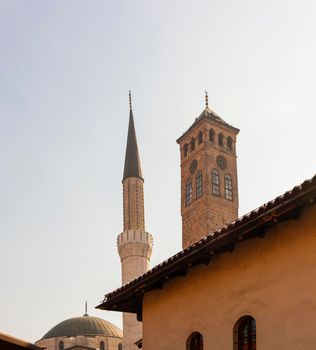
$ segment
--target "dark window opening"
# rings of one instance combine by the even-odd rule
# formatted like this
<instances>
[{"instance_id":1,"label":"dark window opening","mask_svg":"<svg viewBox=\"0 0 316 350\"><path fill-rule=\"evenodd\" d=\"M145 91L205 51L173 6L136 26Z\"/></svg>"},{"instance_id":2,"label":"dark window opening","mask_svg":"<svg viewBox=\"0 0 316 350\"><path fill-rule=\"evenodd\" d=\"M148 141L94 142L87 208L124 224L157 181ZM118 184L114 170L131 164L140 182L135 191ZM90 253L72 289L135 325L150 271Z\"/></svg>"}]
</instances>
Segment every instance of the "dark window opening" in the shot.
<instances>
[{"instance_id":1,"label":"dark window opening","mask_svg":"<svg viewBox=\"0 0 316 350\"><path fill-rule=\"evenodd\" d=\"M199 171L196 178L196 198L200 198L202 195L202 184L203 182L202 177L202 173L203 172Z\"/></svg>"},{"instance_id":2,"label":"dark window opening","mask_svg":"<svg viewBox=\"0 0 316 350\"><path fill-rule=\"evenodd\" d=\"M186 350L203 350L203 336L198 332L193 332L188 338L186 344Z\"/></svg>"},{"instance_id":3,"label":"dark window opening","mask_svg":"<svg viewBox=\"0 0 316 350\"><path fill-rule=\"evenodd\" d=\"M61 340L59 343L59 350L64 350L64 344Z\"/></svg>"},{"instance_id":4,"label":"dark window opening","mask_svg":"<svg viewBox=\"0 0 316 350\"><path fill-rule=\"evenodd\" d=\"M250 316L245 316L241 318L240 318L235 325L234 330L234 350L256 350L256 322L254 318Z\"/></svg>"},{"instance_id":5,"label":"dark window opening","mask_svg":"<svg viewBox=\"0 0 316 350\"><path fill-rule=\"evenodd\" d=\"M218 196L220 196L220 180L219 173L217 169L213 169L211 174L212 182L212 194Z\"/></svg>"},{"instance_id":6,"label":"dark window opening","mask_svg":"<svg viewBox=\"0 0 316 350\"><path fill-rule=\"evenodd\" d=\"M122 350L122 344L120 342L118 345L118 350Z\"/></svg>"},{"instance_id":7,"label":"dark window opening","mask_svg":"<svg viewBox=\"0 0 316 350\"><path fill-rule=\"evenodd\" d=\"M186 157L188 153L188 144L185 144L183 149L184 157Z\"/></svg>"},{"instance_id":8,"label":"dark window opening","mask_svg":"<svg viewBox=\"0 0 316 350\"><path fill-rule=\"evenodd\" d=\"M195 138L192 138L190 143L191 147L191 151L193 151L195 148Z\"/></svg>"},{"instance_id":9,"label":"dark window opening","mask_svg":"<svg viewBox=\"0 0 316 350\"><path fill-rule=\"evenodd\" d=\"M218 136L218 144L221 146L223 146L223 134L220 133Z\"/></svg>"},{"instance_id":10,"label":"dark window opening","mask_svg":"<svg viewBox=\"0 0 316 350\"><path fill-rule=\"evenodd\" d=\"M190 180L189 179L186 183L186 190L185 203L187 207L191 202L192 200L192 181Z\"/></svg>"},{"instance_id":11,"label":"dark window opening","mask_svg":"<svg viewBox=\"0 0 316 350\"><path fill-rule=\"evenodd\" d=\"M209 141L214 142L215 135L214 134L214 130L212 129L210 129L209 134Z\"/></svg>"},{"instance_id":12,"label":"dark window opening","mask_svg":"<svg viewBox=\"0 0 316 350\"><path fill-rule=\"evenodd\" d=\"M233 200L232 185L232 180L230 175L225 175L224 181L225 189L225 198L229 200Z\"/></svg>"},{"instance_id":13,"label":"dark window opening","mask_svg":"<svg viewBox=\"0 0 316 350\"><path fill-rule=\"evenodd\" d=\"M231 137L228 137L227 140L227 146L228 150L232 150L233 148L233 141Z\"/></svg>"},{"instance_id":14,"label":"dark window opening","mask_svg":"<svg viewBox=\"0 0 316 350\"><path fill-rule=\"evenodd\" d=\"M198 144L201 144L203 141L203 134L201 130L198 135Z\"/></svg>"}]
</instances>

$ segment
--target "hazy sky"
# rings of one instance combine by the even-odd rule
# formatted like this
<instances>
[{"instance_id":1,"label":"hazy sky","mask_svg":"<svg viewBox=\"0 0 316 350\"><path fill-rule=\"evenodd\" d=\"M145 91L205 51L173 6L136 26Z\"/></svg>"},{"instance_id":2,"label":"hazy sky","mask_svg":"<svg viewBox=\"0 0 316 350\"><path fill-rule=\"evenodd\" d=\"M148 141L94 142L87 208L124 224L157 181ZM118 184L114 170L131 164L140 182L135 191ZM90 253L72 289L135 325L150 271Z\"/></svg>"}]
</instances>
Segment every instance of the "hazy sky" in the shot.
<instances>
[{"instance_id":1,"label":"hazy sky","mask_svg":"<svg viewBox=\"0 0 316 350\"><path fill-rule=\"evenodd\" d=\"M315 103L316 99L316 1L264 0L150 1L92 1L0 0L0 277L0 330L34 342L53 326L64 319L84 314L84 300L89 302L89 314L105 318L120 326L121 314L94 310L105 294L120 285L120 263L116 248L116 238L122 229L122 177L128 118L128 89L132 90L134 115L145 184L146 227L154 236L153 266L181 249L180 184L179 151L175 141L204 109L204 90L208 89L210 106L227 122L241 129L237 142L240 216L314 175L315 171L316 141Z\"/></svg>"}]
</instances>

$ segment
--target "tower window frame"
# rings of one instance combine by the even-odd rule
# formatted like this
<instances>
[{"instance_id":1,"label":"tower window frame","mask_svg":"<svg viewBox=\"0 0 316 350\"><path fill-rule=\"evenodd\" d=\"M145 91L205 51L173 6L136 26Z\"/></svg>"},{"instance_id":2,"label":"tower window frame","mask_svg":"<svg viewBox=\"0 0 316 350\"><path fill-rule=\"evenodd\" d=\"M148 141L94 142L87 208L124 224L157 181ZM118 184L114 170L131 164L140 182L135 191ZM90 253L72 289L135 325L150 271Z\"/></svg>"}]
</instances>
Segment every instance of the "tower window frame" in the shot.
<instances>
[{"instance_id":1,"label":"tower window frame","mask_svg":"<svg viewBox=\"0 0 316 350\"><path fill-rule=\"evenodd\" d=\"M218 136L218 144L219 146L223 146L224 144L224 135L221 133L219 133Z\"/></svg>"},{"instance_id":2,"label":"tower window frame","mask_svg":"<svg viewBox=\"0 0 316 350\"><path fill-rule=\"evenodd\" d=\"M104 341L101 341L100 344L100 350L105 350L105 345Z\"/></svg>"},{"instance_id":3,"label":"tower window frame","mask_svg":"<svg viewBox=\"0 0 316 350\"><path fill-rule=\"evenodd\" d=\"M220 195L220 175L218 169L214 168L213 170L212 168L211 176L212 190L212 194L219 197Z\"/></svg>"},{"instance_id":4,"label":"tower window frame","mask_svg":"<svg viewBox=\"0 0 316 350\"><path fill-rule=\"evenodd\" d=\"M231 151L233 150L233 141L231 137L229 136L227 139L227 149Z\"/></svg>"},{"instance_id":5,"label":"tower window frame","mask_svg":"<svg viewBox=\"0 0 316 350\"><path fill-rule=\"evenodd\" d=\"M225 174L224 179L224 185L225 199L233 201L233 192L232 179L230 175L229 174Z\"/></svg>"},{"instance_id":6,"label":"tower window frame","mask_svg":"<svg viewBox=\"0 0 316 350\"><path fill-rule=\"evenodd\" d=\"M185 206L187 206L191 204L193 197L192 199L193 190L192 181L193 180L189 179L186 181L185 196Z\"/></svg>"},{"instance_id":7,"label":"tower window frame","mask_svg":"<svg viewBox=\"0 0 316 350\"><path fill-rule=\"evenodd\" d=\"M202 197L203 191L203 182L202 171L200 171L197 173L196 180L196 199L198 199L198 198Z\"/></svg>"},{"instance_id":8,"label":"tower window frame","mask_svg":"<svg viewBox=\"0 0 316 350\"><path fill-rule=\"evenodd\" d=\"M60 350L64 350L64 345L63 341L60 341L58 345L58 349Z\"/></svg>"},{"instance_id":9,"label":"tower window frame","mask_svg":"<svg viewBox=\"0 0 316 350\"><path fill-rule=\"evenodd\" d=\"M199 131L198 136L198 144L200 145L203 141L203 135L202 131Z\"/></svg>"},{"instance_id":10,"label":"tower window frame","mask_svg":"<svg viewBox=\"0 0 316 350\"><path fill-rule=\"evenodd\" d=\"M215 134L214 129L210 129L209 132L209 141L214 143L215 139Z\"/></svg>"},{"instance_id":11,"label":"tower window frame","mask_svg":"<svg viewBox=\"0 0 316 350\"><path fill-rule=\"evenodd\" d=\"M190 143L190 147L191 151L195 150L195 139L196 138L192 137Z\"/></svg>"},{"instance_id":12,"label":"tower window frame","mask_svg":"<svg viewBox=\"0 0 316 350\"><path fill-rule=\"evenodd\" d=\"M185 157L187 157L188 153L188 145L189 144L185 143L183 149L184 158Z\"/></svg>"}]
</instances>

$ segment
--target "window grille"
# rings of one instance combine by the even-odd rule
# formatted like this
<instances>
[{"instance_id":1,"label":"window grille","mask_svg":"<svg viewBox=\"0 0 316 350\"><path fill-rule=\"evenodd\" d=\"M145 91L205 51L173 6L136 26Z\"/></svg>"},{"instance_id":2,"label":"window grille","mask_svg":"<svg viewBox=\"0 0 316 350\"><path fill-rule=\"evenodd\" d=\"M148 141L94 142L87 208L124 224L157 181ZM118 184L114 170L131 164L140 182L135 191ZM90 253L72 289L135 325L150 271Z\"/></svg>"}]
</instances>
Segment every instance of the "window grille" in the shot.
<instances>
[{"instance_id":1,"label":"window grille","mask_svg":"<svg viewBox=\"0 0 316 350\"><path fill-rule=\"evenodd\" d=\"M217 169L213 169L211 174L212 180L212 194L218 196L220 196L220 180L219 173Z\"/></svg>"},{"instance_id":2,"label":"window grille","mask_svg":"<svg viewBox=\"0 0 316 350\"><path fill-rule=\"evenodd\" d=\"M203 192L202 185L203 182L202 177L202 173L203 172L199 171L196 178L196 198L200 198L202 195L202 190Z\"/></svg>"},{"instance_id":3,"label":"window grille","mask_svg":"<svg viewBox=\"0 0 316 350\"><path fill-rule=\"evenodd\" d=\"M231 176L229 175L225 175L225 198L229 200L232 200L233 199L232 190L232 183Z\"/></svg>"},{"instance_id":4,"label":"window grille","mask_svg":"<svg viewBox=\"0 0 316 350\"><path fill-rule=\"evenodd\" d=\"M191 202L192 200L192 181L190 180L189 179L186 183L186 190L185 203L187 207Z\"/></svg>"}]
</instances>

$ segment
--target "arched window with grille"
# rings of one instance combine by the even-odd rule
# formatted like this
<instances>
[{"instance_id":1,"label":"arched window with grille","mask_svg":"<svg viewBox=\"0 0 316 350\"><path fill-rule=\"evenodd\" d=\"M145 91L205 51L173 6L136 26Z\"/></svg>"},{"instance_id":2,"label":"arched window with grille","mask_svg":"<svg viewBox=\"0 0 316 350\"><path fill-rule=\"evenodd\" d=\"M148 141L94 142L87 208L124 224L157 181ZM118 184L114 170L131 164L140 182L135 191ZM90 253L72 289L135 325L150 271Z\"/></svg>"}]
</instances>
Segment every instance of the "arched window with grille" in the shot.
<instances>
[{"instance_id":1,"label":"arched window with grille","mask_svg":"<svg viewBox=\"0 0 316 350\"><path fill-rule=\"evenodd\" d=\"M190 143L191 149L192 152L195 148L195 138L192 138Z\"/></svg>"},{"instance_id":2,"label":"arched window with grille","mask_svg":"<svg viewBox=\"0 0 316 350\"><path fill-rule=\"evenodd\" d=\"M118 350L122 350L122 344L120 342L118 345Z\"/></svg>"},{"instance_id":3,"label":"arched window with grille","mask_svg":"<svg viewBox=\"0 0 316 350\"><path fill-rule=\"evenodd\" d=\"M203 336L198 332L193 332L188 338L186 344L186 350L203 350Z\"/></svg>"},{"instance_id":4,"label":"arched window with grille","mask_svg":"<svg viewBox=\"0 0 316 350\"><path fill-rule=\"evenodd\" d=\"M225 198L229 200L233 200L232 184L232 180L230 175L226 174L224 178L225 195Z\"/></svg>"},{"instance_id":5,"label":"arched window with grille","mask_svg":"<svg viewBox=\"0 0 316 350\"><path fill-rule=\"evenodd\" d=\"M185 158L186 157L188 153L188 144L185 144L183 148L183 152Z\"/></svg>"},{"instance_id":6,"label":"arched window with grille","mask_svg":"<svg viewBox=\"0 0 316 350\"><path fill-rule=\"evenodd\" d=\"M203 134L201 130L198 134L198 144L201 144L203 141Z\"/></svg>"},{"instance_id":7,"label":"arched window with grille","mask_svg":"<svg viewBox=\"0 0 316 350\"><path fill-rule=\"evenodd\" d=\"M213 169L211 173L212 185L212 194L218 196L220 196L220 180L219 171L217 169Z\"/></svg>"},{"instance_id":8,"label":"arched window with grille","mask_svg":"<svg viewBox=\"0 0 316 350\"><path fill-rule=\"evenodd\" d=\"M222 133L219 133L218 138L218 142L219 146L223 146L223 140L224 138Z\"/></svg>"},{"instance_id":9,"label":"arched window with grille","mask_svg":"<svg viewBox=\"0 0 316 350\"><path fill-rule=\"evenodd\" d=\"M233 148L233 141L231 137L228 137L227 140L227 148L228 150L232 150Z\"/></svg>"},{"instance_id":10,"label":"arched window with grille","mask_svg":"<svg viewBox=\"0 0 316 350\"><path fill-rule=\"evenodd\" d=\"M200 198L202 196L203 190L203 184L202 173L203 172L199 171L196 177L196 198Z\"/></svg>"},{"instance_id":11,"label":"arched window with grille","mask_svg":"<svg viewBox=\"0 0 316 350\"><path fill-rule=\"evenodd\" d=\"M209 131L209 141L214 142L215 134L214 135L214 131L215 130L211 129Z\"/></svg>"},{"instance_id":12,"label":"arched window with grille","mask_svg":"<svg viewBox=\"0 0 316 350\"><path fill-rule=\"evenodd\" d=\"M59 348L58 346L59 350L64 350L64 344L61 340L59 343Z\"/></svg>"},{"instance_id":13,"label":"arched window with grille","mask_svg":"<svg viewBox=\"0 0 316 350\"><path fill-rule=\"evenodd\" d=\"M105 350L105 345L104 341L101 341L100 344L100 350Z\"/></svg>"},{"instance_id":14,"label":"arched window with grille","mask_svg":"<svg viewBox=\"0 0 316 350\"><path fill-rule=\"evenodd\" d=\"M233 350L256 350L256 323L255 319L251 316L242 316L236 323L233 330L233 337L234 343Z\"/></svg>"},{"instance_id":15,"label":"arched window with grille","mask_svg":"<svg viewBox=\"0 0 316 350\"><path fill-rule=\"evenodd\" d=\"M187 206L191 203L192 199L192 181L190 178L188 181L187 179L186 186L185 201L185 205Z\"/></svg>"}]
</instances>

